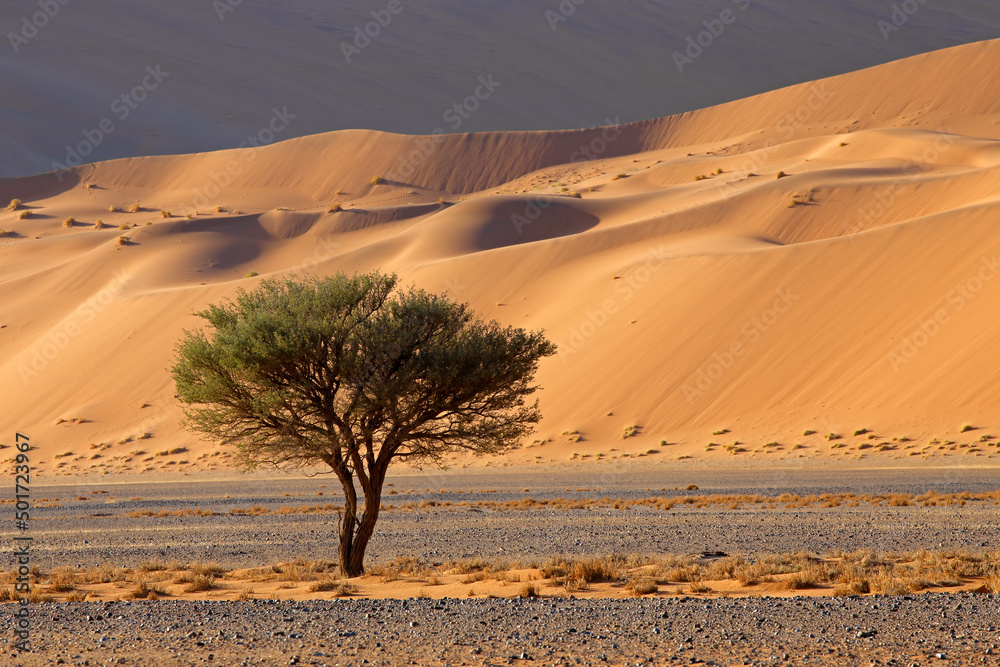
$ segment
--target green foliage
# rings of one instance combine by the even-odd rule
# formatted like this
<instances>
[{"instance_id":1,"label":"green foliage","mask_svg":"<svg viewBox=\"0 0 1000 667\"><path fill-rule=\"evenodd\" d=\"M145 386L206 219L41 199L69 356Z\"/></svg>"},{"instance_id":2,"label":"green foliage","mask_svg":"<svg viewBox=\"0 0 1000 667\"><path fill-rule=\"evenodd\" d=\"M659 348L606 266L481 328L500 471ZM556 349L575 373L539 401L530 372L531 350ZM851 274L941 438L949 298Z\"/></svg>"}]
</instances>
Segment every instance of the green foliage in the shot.
<instances>
[{"instance_id":1,"label":"green foliage","mask_svg":"<svg viewBox=\"0 0 1000 667\"><path fill-rule=\"evenodd\" d=\"M527 405L524 399L537 389L531 383L540 359L555 352L542 333L481 322L465 305L413 288L398 290L398 277L376 272L349 277L343 274L305 281L266 279L251 293L241 289L235 299L196 314L209 323L209 332L188 332L178 346L173 372L180 400L188 405L186 425L211 437L233 441L240 451L240 463L249 469L266 462L306 465L323 461L335 468L349 464L388 462L388 458L439 461L445 452L461 448L482 454L499 452L516 445L540 417L537 404Z\"/></svg>"}]
</instances>

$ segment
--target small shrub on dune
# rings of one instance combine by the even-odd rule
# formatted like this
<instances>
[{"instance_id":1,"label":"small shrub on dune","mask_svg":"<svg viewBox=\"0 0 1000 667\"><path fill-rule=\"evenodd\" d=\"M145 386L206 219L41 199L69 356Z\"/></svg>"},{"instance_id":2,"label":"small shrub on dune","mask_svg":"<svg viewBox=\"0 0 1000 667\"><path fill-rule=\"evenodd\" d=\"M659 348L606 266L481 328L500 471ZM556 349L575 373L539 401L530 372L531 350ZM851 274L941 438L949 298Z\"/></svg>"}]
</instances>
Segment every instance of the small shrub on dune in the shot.
<instances>
[{"instance_id":1,"label":"small shrub on dune","mask_svg":"<svg viewBox=\"0 0 1000 667\"><path fill-rule=\"evenodd\" d=\"M63 222L63 226L67 228L72 228L76 223L76 222L75 218L71 217L67 217Z\"/></svg>"},{"instance_id":2,"label":"small shrub on dune","mask_svg":"<svg viewBox=\"0 0 1000 667\"><path fill-rule=\"evenodd\" d=\"M22 220L27 219L31 217L33 212L29 210L24 210L19 213L18 218L20 220Z\"/></svg>"},{"instance_id":3,"label":"small shrub on dune","mask_svg":"<svg viewBox=\"0 0 1000 667\"><path fill-rule=\"evenodd\" d=\"M166 219L172 217L172 215L169 211L165 210L161 210L161 217Z\"/></svg>"},{"instance_id":4,"label":"small shrub on dune","mask_svg":"<svg viewBox=\"0 0 1000 667\"><path fill-rule=\"evenodd\" d=\"M784 171L779 171L776 176L776 180L779 180L788 176Z\"/></svg>"},{"instance_id":5,"label":"small shrub on dune","mask_svg":"<svg viewBox=\"0 0 1000 667\"><path fill-rule=\"evenodd\" d=\"M136 213L141 212L142 208L141 207L138 203L134 203L129 209L130 214L131 213Z\"/></svg>"},{"instance_id":6,"label":"small shrub on dune","mask_svg":"<svg viewBox=\"0 0 1000 667\"><path fill-rule=\"evenodd\" d=\"M257 277L259 274L255 271L248 271L244 276L244 278L250 278Z\"/></svg>"},{"instance_id":7,"label":"small shrub on dune","mask_svg":"<svg viewBox=\"0 0 1000 667\"><path fill-rule=\"evenodd\" d=\"M111 213L117 213L121 212L121 208L116 205L110 205L108 211Z\"/></svg>"},{"instance_id":8,"label":"small shrub on dune","mask_svg":"<svg viewBox=\"0 0 1000 667\"><path fill-rule=\"evenodd\" d=\"M15 211L23 204L22 200L16 198L11 200L7 207L7 211Z\"/></svg>"},{"instance_id":9,"label":"small shrub on dune","mask_svg":"<svg viewBox=\"0 0 1000 667\"><path fill-rule=\"evenodd\" d=\"M333 213L342 211L343 209L342 205L339 203L334 203L328 208L327 212L329 213Z\"/></svg>"},{"instance_id":10,"label":"small shrub on dune","mask_svg":"<svg viewBox=\"0 0 1000 667\"><path fill-rule=\"evenodd\" d=\"M127 223L126 223L119 225L118 229L122 231L127 231L131 229L132 229L131 225Z\"/></svg>"},{"instance_id":11,"label":"small shrub on dune","mask_svg":"<svg viewBox=\"0 0 1000 667\"><path fill-rule=\"evenodd\" d=\"M116 242L117 246L126 246L128 245L130 241L129 237L122 235L124 236L119 236Z\"/></svg>"},{"instance_id":12,"label":"small shrub on dune","mask_svg":"<svg viewBox=\"0 0 1000 667\"><path fill-rule=\"evenodd\" d=\"M376 186L383 184L385 182L384 178L380 175L376 175L371 178L370 183L371 185Z\"/></svg>"}]
</instances>

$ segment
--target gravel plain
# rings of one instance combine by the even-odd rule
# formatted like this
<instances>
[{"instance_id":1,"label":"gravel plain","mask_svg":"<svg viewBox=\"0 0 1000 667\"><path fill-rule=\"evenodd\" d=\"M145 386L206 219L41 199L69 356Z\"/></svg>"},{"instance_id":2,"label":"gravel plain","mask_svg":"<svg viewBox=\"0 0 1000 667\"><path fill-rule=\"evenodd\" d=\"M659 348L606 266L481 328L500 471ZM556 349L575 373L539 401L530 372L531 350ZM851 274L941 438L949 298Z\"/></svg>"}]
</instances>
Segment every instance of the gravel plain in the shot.
<instances>
[{"instance_id":1,"label":"gravel plain","mask_svg":"<svg viewBox=\"0 0 1000 667\"><path fill-rule=\"evenodd\" d=\"M934 593L901 597L583 600L556 599L276 601L176 601L32 604L34 654L15 654L9 632L0 639L0 649L13 665L74 664L223 665L508 664L926 665L999 664L1000 599L992 595ZM556 555L653 554L717 551L748 556L806 550L823 555L833 549L895 551L997 548L1000 512L995 504L971 503L944 507L729 508L678 506L668 511L642 508L496 510L472 506L384 512L370 550L370 563L413 554L431 563L476 557L537 560ZM333 479L245 478L225 481L198 479L151 483L112 483L108 480L32 488L33 496L49 500L33 512L34 562L44 570L58 566L135 565L144 560L214 561L226 567L261 565L297 558L334 559L336 514L232 515L230 509L336 503L339 497ZM902 493L991 491L999 487L994 470L883 469L863 471L644 471L598 478L578 470L519 476L471 473L396 476L385 502L460 501L730 494ZM213 510L216 516L129 517L135 511Z\"/></svg>"}]
</instances>

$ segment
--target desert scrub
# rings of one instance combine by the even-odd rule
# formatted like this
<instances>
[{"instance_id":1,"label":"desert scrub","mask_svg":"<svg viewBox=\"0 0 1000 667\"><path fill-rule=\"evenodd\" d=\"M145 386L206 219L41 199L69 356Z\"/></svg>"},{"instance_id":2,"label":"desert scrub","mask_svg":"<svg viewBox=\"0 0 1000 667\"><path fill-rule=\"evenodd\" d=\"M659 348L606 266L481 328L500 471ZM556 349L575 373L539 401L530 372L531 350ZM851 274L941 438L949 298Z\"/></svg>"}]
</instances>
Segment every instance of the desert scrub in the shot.
<instances>
[{"instance_id":1,"label":"desert scrub","mask_svg":"<svg viewBox=\"0 0 1000 667\"><path fill-rule=\"evenodd\" d=\"M72 217L67 217L63 222L63 226L69 228L73 227L76 223L77 221Z\"/></svg>"},{"instance_id":2,"label":"desert scrub","mask_svg":"<svg viewBox=\"0 0 1000 667\"><path fill-rule=\"evenodd\" d=\"M373 186L377 186L383 184L386 180L380 175L374 175L370 180L370 184Z\"/></svg>"},{"instance_id":3,"label":"desert scrub","mask_svg":"<svg viewBox=\"0 0 1000 667\"><path fill-rule=\"evenodd\" d=\"M16 198L11 200L7 207L7 210L12 212L17 210L23 203L21 199Z\"/></svg>"},{"instance_id":4,"label":"desert scrub","mask_svg":"<svg viewBox=\"0 0 1000 667\"><path fill-rule=\"evenodd\" d=\"M625 426L622 435L622 439L627 439L633 437L637 435L639 430L639 426L634 424Z\"/></svg>"},{"instance_id":5,"label":"desert scrub","mask_svg":"<svg viewBox=\"0 0 1000 667\"><path fill-rule=\"evenodd\" d=\"M125 595L125 599L134 600L146 599L150 600L154 600L167 595L166 591L145 580L141 580L138 585Z\"/></svg>"},{"instance_id":6,"label":"desert scrub","mask_svg":"<svg viewBox=\"0 0 1000 667\"><path fill-rule=\"evenodd\" d=\"M175 578L174 583L180 584L184 584L184 592L191 593L213 590L219 587L215 577L210 575L184 573Z\"/></svg>"},{"instance_id":7,"label":"desert scrub","mask_svg":"<svg viewBox=\"0 0 1000 667\"><path fill-rule=\"evenodd\" d=\"M658 585L655 580L646 578L632 580L626 585L626 589L630 591L632 595L638 597L657 593L659 589Z\"/></svg>"},{"instance_id":8,"label":"desert scrub","mask_svg":"<svg viewBox=\"0 0 1000 667\"><path fill-rule=\"evenodd\" d=\"M524 584L520 589L518 593L518 597L529 599L539 598L539 592L537 588L534 584Z\"/></svg>"}]
</instances>

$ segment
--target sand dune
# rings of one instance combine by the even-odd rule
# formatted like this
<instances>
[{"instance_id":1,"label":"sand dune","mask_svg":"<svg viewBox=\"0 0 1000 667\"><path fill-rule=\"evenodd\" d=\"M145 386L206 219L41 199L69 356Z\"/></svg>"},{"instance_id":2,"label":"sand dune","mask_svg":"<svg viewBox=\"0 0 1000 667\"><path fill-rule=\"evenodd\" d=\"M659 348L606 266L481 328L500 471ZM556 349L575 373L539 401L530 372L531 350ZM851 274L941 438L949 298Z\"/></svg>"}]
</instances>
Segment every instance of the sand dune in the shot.
<instances>
[{"instance_id":1,"label":"sand dune","mask_svg":"<svg viewBox=\"0 0 1000 667\"><path fill-rule=\"evenodd\" d=\"M701 4L678 0L608 3L517 0L473 7L459 0L399 4L401 11L390 16L387 2L298 0L294 5L252 0L193 3L111 0L98 4L34 2L0 9L5 39L0 68L6 94L0 108L0 177L49 172L54 161L65 164L77 148L84 161L234 148L270 125L275 109L290 116L276 137L284 139L351 127L414 134L500 130L551 130L661 117L998 35L1000 12L991 0L880 3L834 0L819 4L785 0L718 0ZM913 10L893 17L899 5ZM480 91L481 77L492 83Z\"/></svg>"},{"instance_id":2,"label":"sand dune","mask_svg":"<svg viewBox=\"0 0 1000 667\"><path fill-rule=\"evenodd\" d=\"M484 315L521 326L544 327L561 350L540 369L543 444L522 450L509 460L526 463L615 457L658 447L660 456L718 460L737 439L747 451L776 452L776 458L937 455L979 464L996 441L977 442L1000 424L997 356L1000 234L994 222L1000 200L1000 102L987 84L1000 57L1000 40L961 46L672 117L609 128L415 137L366 131L344 131L294 139L258 149L118 160L42 176L0 180L0 200L23 199L21 211L0 211L0 365L1 432L29 431L43 450L43 471L190 470L220 464L219 448L181 432L167 367L180 332L199 323L190 313L268 275L384 268L424 287L468 301ZM980 428L960 435L965 422Z\"/></svg>"}]
</instances>

